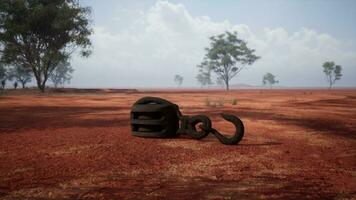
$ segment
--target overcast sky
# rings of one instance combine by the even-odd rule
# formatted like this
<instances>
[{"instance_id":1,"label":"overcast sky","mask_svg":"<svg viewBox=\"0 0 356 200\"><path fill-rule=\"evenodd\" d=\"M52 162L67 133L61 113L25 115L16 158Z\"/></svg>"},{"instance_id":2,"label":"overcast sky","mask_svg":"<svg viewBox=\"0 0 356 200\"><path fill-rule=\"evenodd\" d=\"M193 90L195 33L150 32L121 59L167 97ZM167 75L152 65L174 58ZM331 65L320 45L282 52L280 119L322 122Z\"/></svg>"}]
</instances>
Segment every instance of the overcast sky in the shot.
<instances>
[{"instance_id":1,"label":"overcast sky","mask_svg":"<svg viewBox=\"0 0 356 200\"><path fill-rule=\"evenodd\" d=\"M300 86L305 87L326 86L325 76L322 72L322 63L331 60L343 66L343 78L335 84L339 86L356 86L356 1L336 0L311 0L251 1L223 0L219 1L207 0L168 1L140 0L82 0L82 5L92 7L92 25L94 32L91 38L93 43L93 54L88 58L73 57L72 64L75 70L70 86L79 87L110 87L114 88L137 87L175 87L173 78L176 73L184 77L183 87L199 87L195 77L198 71L196 67L202 60L205 53L204 48L209 45L208 37L228 31L237 31L240 37L247 41L249 47L256 49L256 54L262 58L244 70L230 82L234 84L262 85L262 75L268 72L274 73L282 86Z\"/></svg>"}]
</instances>

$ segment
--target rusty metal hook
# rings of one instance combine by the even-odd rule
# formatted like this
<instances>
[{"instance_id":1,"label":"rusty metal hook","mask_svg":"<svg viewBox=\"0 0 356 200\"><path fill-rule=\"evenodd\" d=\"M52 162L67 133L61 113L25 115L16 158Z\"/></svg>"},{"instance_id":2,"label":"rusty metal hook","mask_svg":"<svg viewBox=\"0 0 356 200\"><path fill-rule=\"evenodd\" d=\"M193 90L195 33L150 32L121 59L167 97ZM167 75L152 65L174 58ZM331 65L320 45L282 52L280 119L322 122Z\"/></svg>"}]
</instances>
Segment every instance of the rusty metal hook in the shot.
<instances>
[{"instance_id":1,"label":"rusty metal hook","mask_svg":"<svg viewBox=\"0 0 356 200\"><path fill-rule=\"evenodd\" d=\"M208 117L204 115L200 115L188 116L185 115L180 117L181 123L180 129L178 130L178 134L185 134L185 133L195 139L201 139L207 136L209 133L211 129L211 121ZM197 123L198 124L201 123L199 127L200 127L201 130L199 132L196 128Z\"/></svg>"},{"instance_id":2,"label":"rusty metal hook","mask_svg":"<svg viewBox=\"0 0 356 200\"><path fill-rule=\"evenodd\" d=\"M230 114L226 114L222 113L221 116L226 120L232 123L235 127L235 132L233 136L231 137L227 137L212 127L212 125L211 121L207 116L203 115L185 116L181 117L181 126L178 132L179 133L186 133L190 136L195 139L201 139L205 137L210 133L214 134L218 139L221 143L228 145L234 145L241 141L244 135L244 126L242 122L239 118L235 116ZM202 124L199 126L201 130L197 132L196 125L200 123Z\"/></svg>"},{"instance_id":3,"label":"rusty metal hook","mask_svg":"<svg viewBox=\"0 0 356 200\"><path fill-rule=\"evenodd\" d=\"M212 133L218 138L221 143L228 145L233 145L238 143L239 142L240 142L244 135L244 126L242 122L239 118L235 116L230 114L226 114L222 113L221 116L226 120L234 124L235 128L235 132L233 136L231 137L227 137L222 134L215 129L212 128L210 131Z\"/></svg>"}]
</instances>

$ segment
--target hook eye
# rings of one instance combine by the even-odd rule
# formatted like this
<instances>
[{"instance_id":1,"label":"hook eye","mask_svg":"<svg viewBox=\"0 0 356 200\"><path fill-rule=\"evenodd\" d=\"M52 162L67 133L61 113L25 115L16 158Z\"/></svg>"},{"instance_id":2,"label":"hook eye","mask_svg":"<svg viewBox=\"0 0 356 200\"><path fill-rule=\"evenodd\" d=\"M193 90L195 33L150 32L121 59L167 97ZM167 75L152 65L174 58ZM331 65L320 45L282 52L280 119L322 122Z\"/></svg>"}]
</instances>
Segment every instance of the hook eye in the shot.
<instances>
[{"instance_id":1,"label":"hook eye","mask_svg":"<svg viewBox=\"0 0 356 200\"><path fill-rule=\"evenodd\" d=\"M206 137L209 133L211 129L211 121L207 116L203 115L196 115L189 118L188 129L187 134L191 136L192 138L196 139L200 139ZM199 123L203 123L198 127L202 129L199 131L197 131L196 127Z\"/></svg>"},{"instance_id":2,"label":"hook eye","mask_svg":"<svg viewBox=\"0 0 356 200\"><path fill-rule=\"evenodd\" d=\"M235 116L230 114L226 114L222 113L221 116L226 120L234 124L235 128L235 132L233 136L231 137L227 137L222 134L215 129L211 129L211 132L218 138L221 143L228 145L232 145L236 144L242 140L244 133L244 126L242 122L239 118Z\"/></svg>"}]
</instances>

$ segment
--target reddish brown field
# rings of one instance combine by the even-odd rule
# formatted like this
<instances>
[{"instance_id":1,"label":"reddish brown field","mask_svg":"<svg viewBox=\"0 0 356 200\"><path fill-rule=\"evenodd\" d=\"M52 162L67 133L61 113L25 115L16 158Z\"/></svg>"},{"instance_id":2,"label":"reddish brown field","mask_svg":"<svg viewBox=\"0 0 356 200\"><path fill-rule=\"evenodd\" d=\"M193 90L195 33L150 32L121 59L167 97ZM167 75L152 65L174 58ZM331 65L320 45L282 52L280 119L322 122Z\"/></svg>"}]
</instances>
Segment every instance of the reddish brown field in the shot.
<instances>
[{"instance_id":1,"label":"reddish brown field","mask_svg":"<svg viewBox=\"0 0 356 200\"><path fill-rule=\"evenodd\" d=\"M96 94L61 94L39 95L32 94L0 96L0 199L349 199L356 198L356 90L243 90L228 92L200 92L196 91L164 92L143 92ZM131 137L130 132L129 119L130 107L138 98L149 95L162 97L179 104L184 114L207 114L212 119L214 128L227 132L233 132L233 126L222 120L218 113L226 112L235 114L241 118L245 125L245 138L236 146L222 145L213 135L201 140L193 140L186 136L174 139L150 139ZM219 102L224 101L224 106L206 106L206 98ZM237 106L231 103L233 98L237 98Z\"/></svg>"}]
</instances>

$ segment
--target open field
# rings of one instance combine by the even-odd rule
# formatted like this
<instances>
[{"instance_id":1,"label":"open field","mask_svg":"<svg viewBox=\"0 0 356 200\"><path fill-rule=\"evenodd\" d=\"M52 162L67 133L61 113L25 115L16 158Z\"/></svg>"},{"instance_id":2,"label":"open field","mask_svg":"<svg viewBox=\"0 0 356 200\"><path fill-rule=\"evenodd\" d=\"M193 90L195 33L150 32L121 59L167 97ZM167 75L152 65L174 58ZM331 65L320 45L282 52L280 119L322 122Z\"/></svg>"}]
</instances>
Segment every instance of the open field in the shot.
<instances>
[{"instance_id":1,"label":"open field","mask_svg":"<svg viewBox=\"0 0 356 200\"><path fill-rule=\"evenodd\" d=\"M0 199L155 199L159 198L182 199L188 196L192 199L254 199L258 198L273 199L349 199L356 198L356 90L237 90L229 92L218 91L202 92L197 91L112 93L104 94L90 94L12 95L0 96ZM139 98L144 96L160 96L178 104L184 114L207 114L212 120L214 128L231 133L234 129L218 115L221 111L235 114L241 118L245 125L245 136L238 146L223 146L213 135L199 141L184 137L173 139L147 139L130 136L129 118L130 106ZM213 107L205 105L207 97L213 101L223 101L225 105ZM233 98L237 98L237 106L231 103Z\"/></svg>"}]
</instances>

